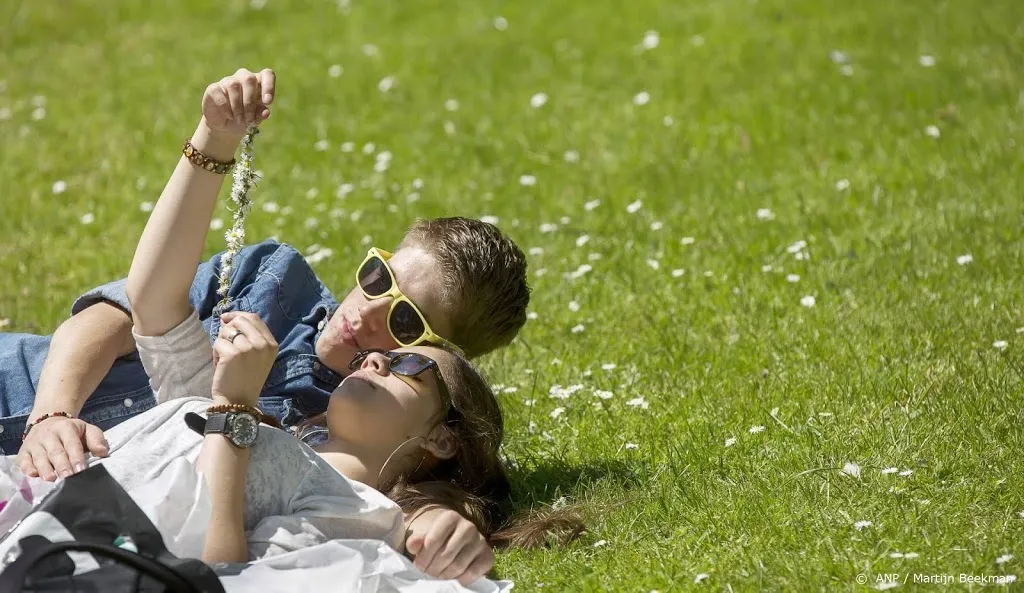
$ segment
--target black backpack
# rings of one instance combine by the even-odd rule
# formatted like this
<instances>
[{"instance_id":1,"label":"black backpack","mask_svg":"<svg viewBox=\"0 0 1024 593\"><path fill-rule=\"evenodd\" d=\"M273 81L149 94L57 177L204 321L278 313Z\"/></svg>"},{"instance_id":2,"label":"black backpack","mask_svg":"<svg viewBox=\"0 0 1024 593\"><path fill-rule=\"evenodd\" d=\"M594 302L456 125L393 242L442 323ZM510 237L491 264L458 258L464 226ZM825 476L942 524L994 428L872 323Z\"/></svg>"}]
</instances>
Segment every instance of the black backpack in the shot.
<instances>
[{"instance_id":1,"label":"black backpack","mask_svg":"<svg viewBox=\"0 0 1024 593\"><path fill-rule=\"evenodd\" d=\"M50 541L44 535L19 532L20 522L5 538L18 536L16 557L0 559L3 563L10 562L0 573L0 593L29 592L97 593L118 592L161 593L224 593L224 588L211 568L200 560L178 558L168 551L157 529L121 486L113 479L102 465L97 465L64 480L31 513L47 513L73 536L73 541ZM74 574L84 556L69 553L87 554L90 565L96 564L100 567Z\"/></svg>"}]
</instances>

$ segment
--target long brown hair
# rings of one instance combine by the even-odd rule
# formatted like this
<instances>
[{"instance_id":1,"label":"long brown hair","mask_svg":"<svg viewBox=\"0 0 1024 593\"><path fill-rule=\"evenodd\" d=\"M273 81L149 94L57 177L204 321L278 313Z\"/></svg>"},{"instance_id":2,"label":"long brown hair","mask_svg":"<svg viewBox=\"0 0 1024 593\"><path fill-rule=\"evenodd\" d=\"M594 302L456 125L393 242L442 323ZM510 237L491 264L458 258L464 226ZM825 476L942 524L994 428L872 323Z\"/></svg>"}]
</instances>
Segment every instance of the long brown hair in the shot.
<instances>
[{"instance_id":1,"label":"long brown hair","mask_svg":"<svg viewBox=\"0 0 1024 593\"><path fill-rule=\"evenodd\" d=\"M449 458L419 465L410 473L400 475L377 485L379 490L399 505L407 515L431 505L440 505L454 510L473 523L492 546L530 548L554 543L561 544L573 540L583 532L584 524L576 509L538 509L516 514L512 504L512 488L499 452L504 435L503 415L495 395L482 375L462 355L436 346L441 356L434 357L451 396L454 410L449 419L437 418L438 422L443 421L456 443L456 453ZM304 427L322 421L322 415L305 422Z\"/></svg>"}]
</instances>

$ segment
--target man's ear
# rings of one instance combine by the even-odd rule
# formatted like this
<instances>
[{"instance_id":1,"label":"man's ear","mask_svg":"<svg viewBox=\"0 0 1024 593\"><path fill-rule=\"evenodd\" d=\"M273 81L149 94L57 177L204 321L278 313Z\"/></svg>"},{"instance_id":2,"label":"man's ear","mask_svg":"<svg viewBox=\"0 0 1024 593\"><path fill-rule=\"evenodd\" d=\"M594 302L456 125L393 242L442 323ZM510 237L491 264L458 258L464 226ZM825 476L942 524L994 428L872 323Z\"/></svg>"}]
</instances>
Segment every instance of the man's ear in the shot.
<instances>
[{"instance_id":1,"label":"man's ear","mask_svg":"<svg viewBox=\"0 0 1024 593\"><path fill-rule=\"evenodd\" d=\"M454 456L457 451L457 442L455 438L446 426L440 425L433 429L427 439L421 442L420 446L429 451L436 459L448 459Z\"/></svg>"}]
</instances>

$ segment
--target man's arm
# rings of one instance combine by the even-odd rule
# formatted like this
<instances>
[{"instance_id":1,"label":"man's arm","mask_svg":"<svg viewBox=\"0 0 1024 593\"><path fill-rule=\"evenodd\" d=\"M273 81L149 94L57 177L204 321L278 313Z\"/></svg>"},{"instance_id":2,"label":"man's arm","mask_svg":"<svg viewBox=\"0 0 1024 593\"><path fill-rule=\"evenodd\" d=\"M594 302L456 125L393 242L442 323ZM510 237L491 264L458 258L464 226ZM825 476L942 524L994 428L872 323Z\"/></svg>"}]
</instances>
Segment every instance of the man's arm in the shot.
<instances>
[{"instance_id":1,"label":"man's arm","mask_svg":"<svg viewBox=\"0 0 1024 593\"><path fill-rule=\"evenodd\" d=\"M109 303L101 302L87 308L65 321L55 332L41 372L34 405L28 419L29 424L43 415L64 412L77 417L85 402L110 370L115 360L134 351L135 347L131 332L131 319L123 310ZM85 468L85 444L94 455L101 456L106 454L105 442L99 429L82 421L59 417L53 417L37 424L30 431L18 455L18 465L26 475L52 480L58 476L65 477Z\"/></svg>"}]
</instances>

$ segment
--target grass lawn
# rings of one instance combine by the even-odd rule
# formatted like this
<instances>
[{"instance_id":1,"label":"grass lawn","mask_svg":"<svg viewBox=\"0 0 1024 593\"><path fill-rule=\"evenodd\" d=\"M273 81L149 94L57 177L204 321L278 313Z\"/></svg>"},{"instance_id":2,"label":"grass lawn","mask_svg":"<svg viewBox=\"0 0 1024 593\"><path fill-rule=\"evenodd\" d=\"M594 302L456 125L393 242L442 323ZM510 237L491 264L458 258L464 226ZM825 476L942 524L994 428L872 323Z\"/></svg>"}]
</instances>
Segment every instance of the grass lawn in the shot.
<instances>
[{"instance_id":1,"label":"grass lawn","mask_svg":"<svg viewBox=\"0 0 1024 593\"><path fill-rule=\"evenodd\" d=\"M482 361L507 411L507 446L525 507L575 502L587 512L588 534L568 548L500 553L497 569L521 590L863 590L887 573L933 575L979 575L1024 575L1024 301L1021 294L1024 204L1024 2L779 0L423 2L6 0L0 6L0 312L7 331L50 332L65 317L76 294L126 273L139 233L199 116L203 87L242 66L276 68L279 100L257 143L257 165L265 174L248 227L250 238L275 236L320 259L315 268L327 284L343 294L368 244L392 247L414 218L443 215L491 216L531 255L532 317L514 345ZM223 249L221 232L210 231L207 253ZM392 155L386 172L373 170L384 150Z\"/></svg>"}]
</instances>

